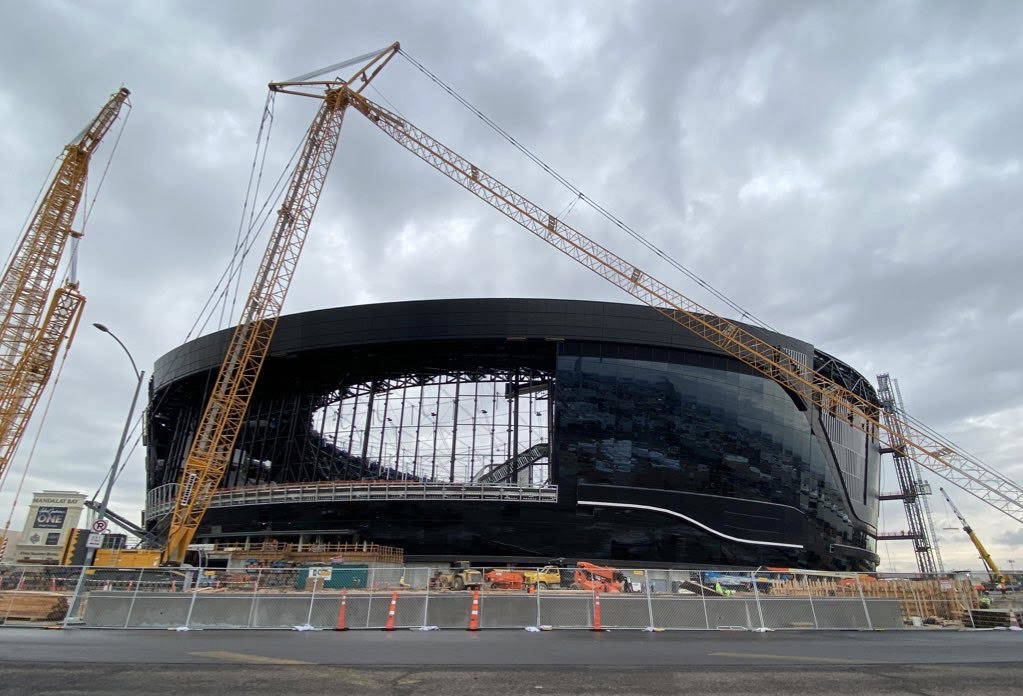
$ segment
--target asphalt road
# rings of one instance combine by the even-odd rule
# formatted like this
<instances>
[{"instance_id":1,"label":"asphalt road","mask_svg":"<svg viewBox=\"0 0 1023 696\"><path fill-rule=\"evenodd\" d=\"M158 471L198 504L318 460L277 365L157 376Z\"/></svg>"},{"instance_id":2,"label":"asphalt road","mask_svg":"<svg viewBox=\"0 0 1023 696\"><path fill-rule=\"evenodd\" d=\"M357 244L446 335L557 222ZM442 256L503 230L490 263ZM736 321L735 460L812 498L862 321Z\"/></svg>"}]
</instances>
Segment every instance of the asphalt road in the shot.
<instances>
[{"instance_id":1,"label":"asphalt road","mask_svg":"<svg viewBox=\"0 0 1023 696\"><path fill-rule=\"evenodd\" d=\"M433 631L359 632L197 631L193 632L11 629L0 629L0 694L164 694L243 693L247 696L336 693L464 695L543 694L791 694L1023 694L1023 634L1016 632L778 632L766 634L707 632L656 633L618 632Z\"/></svg>"}]
</instances>

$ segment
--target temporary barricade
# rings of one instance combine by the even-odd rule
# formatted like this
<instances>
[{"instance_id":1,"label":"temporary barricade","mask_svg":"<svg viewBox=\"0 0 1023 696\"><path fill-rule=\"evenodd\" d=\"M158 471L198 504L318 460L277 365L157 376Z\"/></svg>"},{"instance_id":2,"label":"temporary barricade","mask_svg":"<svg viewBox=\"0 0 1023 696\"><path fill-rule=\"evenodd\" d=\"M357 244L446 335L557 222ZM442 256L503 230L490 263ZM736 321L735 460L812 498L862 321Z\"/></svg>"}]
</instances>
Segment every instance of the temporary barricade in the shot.
<instances>
[{"instance_id":1,"label":"temporary barricade","mask_svg":"<svg viewBox=\"0 0 1023 696\"><path fill-rule=\"evenodd\" d=\"M1009 609L1019 610L1023 604L1001 599L1005 608L983 613L974 581L968 577L837 573L795 570L624 569L594 576L571 569L447 568L361 565L291 568L124 568L25 566L0 568L0 622L29 622L86 628L289 629L294 628L333 629L340 626L342 600L344 629L468 628L475 602L479 629L728 630L846 630L978 628L1002 621L1009 626ZM599 601L599 621L594 615Z\"/></svg>"}]
</instances>

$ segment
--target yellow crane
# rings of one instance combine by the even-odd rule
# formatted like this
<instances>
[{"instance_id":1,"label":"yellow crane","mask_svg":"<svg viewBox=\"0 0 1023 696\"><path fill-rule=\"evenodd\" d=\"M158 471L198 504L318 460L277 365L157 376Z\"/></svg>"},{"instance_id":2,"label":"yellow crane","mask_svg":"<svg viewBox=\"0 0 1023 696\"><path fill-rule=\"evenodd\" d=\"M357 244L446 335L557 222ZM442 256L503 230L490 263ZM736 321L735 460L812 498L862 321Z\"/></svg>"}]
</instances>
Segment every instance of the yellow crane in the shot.
<instances>
[{"instance_id":1,"label":"yellow crane","mask_svg":"<svg viewBox=\"0 0 1023 696\"><path fill-rule=\"evenodd\" d=\"M265 355L337 142L342 118L348 107L354 108L399 144L533 234L691 332L773 380L802 401L857 428L955 484L1023 523L1023 489L910 418L901 419L901 432L881 421L878 406L787 355L783 350L737 324L719 316L620 257L524 197L407 120L364 97L362 90L401 48L397 42L382 50L288 81L270 84L270 90L322 100L308 135L240 321L232 337L180 477L164 562L180 564L227 466L258 374ZM348 80L313 78L369 58L368 62Z\"/></svg>"},{"instance_id":2,"label":"yellow crane","mask_svg":"<svg viewBox=\"0 0 1023 696\"><path fill-rule=\"evenodd\" d=\"M994 583L1008 583L1009 579L1001 571L965 518L952 501L944 488L938 487L955 514L961 522L963 530L967 535L975 547L979 554L980 559L984 565Z\"/></svg>"},{"instance_id":3,"label":"yellow crane","mask_svg":"<svg viewBox=\"0 0 1023 696\"><path fill-rule=\"evenodd\" d=\"M47 384L61 345L69 348L86 299L79 291L73 263L68 277L51 298L50 294L62 255L69 240L82 237L71 228L83 196L92 155L117 118L130 93L124 87L113 94L87 126L65 147L57 170L16 247L0 279L0 478L9 467L36 405Z\"/></svg>"}]
</instances>

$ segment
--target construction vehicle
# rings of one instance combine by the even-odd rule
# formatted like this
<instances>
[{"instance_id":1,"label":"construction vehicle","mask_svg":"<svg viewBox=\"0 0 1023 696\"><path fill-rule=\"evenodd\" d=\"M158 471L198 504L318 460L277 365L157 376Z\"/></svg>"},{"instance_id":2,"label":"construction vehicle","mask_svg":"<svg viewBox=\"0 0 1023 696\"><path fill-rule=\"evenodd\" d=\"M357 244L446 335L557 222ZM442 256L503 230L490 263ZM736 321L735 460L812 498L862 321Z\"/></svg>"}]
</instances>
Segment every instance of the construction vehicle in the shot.
<instances>
[{"instance_id":1,"label":"construction vehicle","mask_svg":"<svg viewBox=\"0 0 1023 696\"><path fill-rule=\"evenodd\" d=\"M398 53L425 72L425 68L403 52L397 42L385 48L290 80L269 84L270 91L314 98L321 103L307 133L265 251L181 470L163 561L180 564L230 461L248 405L301 253L327 173L338 144L343 117L350 107L403 147L531 233L690 332L778 384L795 399L868 434L1016 520L1023 523L1023 488L903 413L897 415L903 428L898 433L880 417L878 403L861 396L742 326L720 316L658 280L551 214L399 115L369 100L362 91ZM366 61L349 79L320 78Z\"/></svg>"},{"instance_id":2,"label":"construction vehicle","mask_svg":"<svg viewBox=\"0 0 1023 696\"><path fill-rule=\"evenodd\" d=\"M86 298L79 292L73 257L66 278L51 299L50 294L64 250L71 239L75 246L82 233L72 229L84 192L92 155L117 118L131 92L122 88L113 94L99 112L63 151L59 166L12 254L0 280L0 481L9 468L34 410L49 380L62 345L66 354L73 339Z\"/></svg>"},{"instance_id":3,"label":"construction vehicle","mask_svg":"<svg viewBox=\"0 0 1023 696\"><path fill-rule=\"evenodd\" d=\"M561 569L555 566L547 566L538 570L489 569L484 575L487 586L493 589L514 589L519 590L531 588L543 590L561 588Z\"/></svg>"},{"instance_id":4,"label":"construction vehicle","mask_svg":"<svg viewBox=\"0 0 1023 696\"><path fill-rule=\"evenodd\" d=\"M483 586L484 580L483 572L477 569L472 569L468 561L459 561L454 568L447 570L438 570L430 580L430 587L434 589L459 591L464 590L479 590Z\"/></svg>"},{"instance_id":5,"label":"construction vehicle","mask_svg":"<svg viewBox=\"0 0 1023 696\"><path fill-rule=\"evenodd\" d=\"M626 591L627 579L621 572L613 568L601 566L586 562L578 562L574 571L571 589L581 589L604 593L620 593Z\"/></svg>"},{"instance_id":6,"label":"construction vehicle","mask_svg":"<svg viewBox=\"0 0 1023 696\"><path fill-rule=\"evenodd\" d=\"M1009 583L1009 578L1003 574L997 565L962 514L952 501L944 488L938 487L955 514L961 522L963 531L966 533L978 552L980 559L984 565L989 574L992 584L996 585L998 584L1005 585Z\"/></svg>"}]
</instances>

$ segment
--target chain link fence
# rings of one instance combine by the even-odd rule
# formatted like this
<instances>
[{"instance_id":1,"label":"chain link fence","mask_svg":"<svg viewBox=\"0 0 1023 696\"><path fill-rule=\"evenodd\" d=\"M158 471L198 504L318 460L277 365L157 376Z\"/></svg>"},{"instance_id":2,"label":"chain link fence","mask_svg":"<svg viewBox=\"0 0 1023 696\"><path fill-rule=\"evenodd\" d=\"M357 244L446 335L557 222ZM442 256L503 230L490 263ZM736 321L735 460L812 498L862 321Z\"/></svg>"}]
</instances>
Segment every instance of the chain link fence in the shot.
<instances>
[{"instance_id":1,"label":"chain link fence","mask_svg":"<svg viewBox=\"0 0 1023 696\"><path fill-rule=\"evenodd\" d=\"M501 568L349 565L288 568L252 567L222 569L25 566L0 568L0 623L35 623L94 628L267 629L392 629L467 628L474 598L479 602L479 628L685 630L763 630L988 628L1013 625L1023 604L1013 595L989 606L970 577L833 573L796 570L761 571L658 569L615 569L581 563L577 567Z\"/></svg>"}]
</instances>

